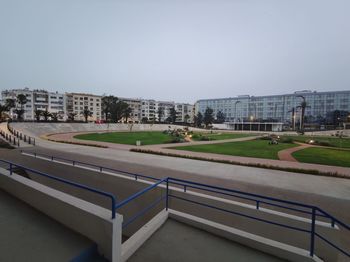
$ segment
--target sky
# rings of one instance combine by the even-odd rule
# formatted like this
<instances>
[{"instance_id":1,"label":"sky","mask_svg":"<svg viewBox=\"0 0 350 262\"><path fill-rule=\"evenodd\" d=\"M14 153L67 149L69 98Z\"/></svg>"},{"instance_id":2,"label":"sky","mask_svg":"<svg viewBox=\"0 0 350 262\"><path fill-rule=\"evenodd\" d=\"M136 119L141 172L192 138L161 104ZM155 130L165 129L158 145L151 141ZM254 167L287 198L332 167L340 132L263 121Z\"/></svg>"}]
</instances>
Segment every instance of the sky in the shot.
<instances>
[{"instance_id":1,"label":"sky","mask_svg":"<svg viewBox=\"0 0 350 262\"><path fill-rule=\"evenodd\" d=\"M330 91L350 89L350 0L344 0L66 0L0 0L0 89L28 88L64 92L81 92L97 94L108 94L124 97L140 98L192 103L199 99L226 97L241 95L262 95L291 93L302 90Z\"/></svg>"}]
</instances>

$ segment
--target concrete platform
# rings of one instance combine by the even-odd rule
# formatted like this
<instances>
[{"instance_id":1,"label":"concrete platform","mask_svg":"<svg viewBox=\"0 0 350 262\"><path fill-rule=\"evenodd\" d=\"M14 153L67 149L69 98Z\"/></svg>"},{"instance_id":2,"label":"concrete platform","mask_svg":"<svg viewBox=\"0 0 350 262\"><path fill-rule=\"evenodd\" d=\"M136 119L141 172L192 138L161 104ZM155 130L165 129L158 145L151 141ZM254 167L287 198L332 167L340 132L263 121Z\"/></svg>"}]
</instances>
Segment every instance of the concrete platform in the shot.
<instances>
[{"instance_id":1,"label":"concrete platform","mask_svg":"<svg viewBox=\"0 0 350 262\"><path fill-rule=\"evenodd\" d=\"M38 262L43 261L70 261L73 259L82 258L86 259L80 261L104 261L104 259L98 256L95 252L95 244L90 240L72 231L29 206L23 202L13 197L0 189L0 228L1 232L0 237L0 261L9 261L13 262L22 261L34 261Z\"/></svg>"},{"instance_id":2,"label":"concrete platform","mask_svg":"<svg viewBox=\"0 0 350 262\"><path fill-rule=\"evenodd\" d=\"M130 257L129 262L153 261L186 262L195 261L208 262L217 261L224 262L228 261L243 262L251 262L255 261L264 262L272 262L283 261L283 260L225 239L176 221L172 219L168 219L164 225L153 235Z\"/></svg>"}]
</instances>

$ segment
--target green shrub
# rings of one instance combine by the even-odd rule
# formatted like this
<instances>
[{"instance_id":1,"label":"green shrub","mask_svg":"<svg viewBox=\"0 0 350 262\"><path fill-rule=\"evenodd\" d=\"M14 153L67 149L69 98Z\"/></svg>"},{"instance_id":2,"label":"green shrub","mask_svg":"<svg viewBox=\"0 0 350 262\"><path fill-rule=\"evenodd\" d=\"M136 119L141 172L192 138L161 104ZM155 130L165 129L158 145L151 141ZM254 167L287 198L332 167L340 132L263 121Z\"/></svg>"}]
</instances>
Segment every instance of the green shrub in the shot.
<instances>
[{"instance_id":1,"label":"green shrub","mask_svg":"<svg viewBox=\"0 0 350 262\"><path fill-rule=\"evenodd\" d=\"M329 142L325 141L324 141L317 142L318 145L323 146L331 146L331 144Z\"/></svg>"},{"instance_id":2,"label":"green shrub","mask_svg":"<svg viewBox=\"0 0 350 262\"><path fill-rule=\"evenodd\" d=\"M211 139L209 137L205 136L201 136L199 140L202 141L210 141Z\"/></svg>"},{"instance_id":3,"label":"green shrub","mask_svg":"<svg viewBox=\"0 0 350 262\"><path fill-rule=\"evenodd\" d=\"M290 137L282 137L280 140L281 143L292 143L295 141Z\"/></svg>"}]
</instances>

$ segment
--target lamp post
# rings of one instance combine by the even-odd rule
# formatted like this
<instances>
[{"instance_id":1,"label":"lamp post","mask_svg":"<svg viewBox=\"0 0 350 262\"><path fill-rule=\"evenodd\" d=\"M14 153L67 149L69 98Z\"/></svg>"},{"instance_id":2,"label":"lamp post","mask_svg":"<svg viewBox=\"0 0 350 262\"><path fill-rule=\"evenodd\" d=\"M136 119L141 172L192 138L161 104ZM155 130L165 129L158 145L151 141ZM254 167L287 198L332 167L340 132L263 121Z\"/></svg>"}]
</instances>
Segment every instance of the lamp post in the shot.
<instances>
[{"instance_id":1,"label":"lamp post","mask_svg":"<svg viewBox=\"0 0 350 262\"><path fill-rule=\"evenodd\" d=\"M236 112L236 108L238 103L241 103L241 101L237 101L235 102L234 113L235 121L236 123L237 116Z\"/></svg>"}]
</instances>

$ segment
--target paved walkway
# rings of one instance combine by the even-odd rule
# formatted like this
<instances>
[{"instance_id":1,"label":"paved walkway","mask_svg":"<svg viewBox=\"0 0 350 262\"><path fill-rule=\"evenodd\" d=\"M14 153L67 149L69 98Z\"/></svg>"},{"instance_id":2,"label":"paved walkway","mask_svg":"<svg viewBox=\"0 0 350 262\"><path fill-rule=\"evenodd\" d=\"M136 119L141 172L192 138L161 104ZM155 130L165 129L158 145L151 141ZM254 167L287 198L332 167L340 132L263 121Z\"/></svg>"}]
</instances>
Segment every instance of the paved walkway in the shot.
<instances>
[{"instance_id":1,"label":"paved walkway","mask_svg":"<svg viewBox=\"0 0 350 262\"><path fill-rule=\"evenodd\" d=\"M302 150L306 148L313 147L313 145L305 144L296 143L300 145L297 147L289 148L282 150L278 152L278 156L279 160L286 161L295 162L299 162L291 155L295 152Z\"/></svg>"},{"instance_id":2,"label":"paved walkway","mask_svg":"<svg viewBox=\"0 0 350 262\"><path fill-rule=\"evenodd\" d=\"M85 251L94 246L94 243L88 239L72 231L43 214L37 211L25 203L13 197L0 189L0 228L1 232L0 237L0 261L10 261L14 262L31 261L50 261L54 262L65 261L70 261L77 257ZM103 261L98 258L95 261Z\"/></svg>"},{"instance_id":3,"label":"paved walkway","mask_svg":"<svg viewBox=\"0 0 350 262\"><path fill-rule=\"evenodd\" d=\"M168 219L165 224L150 237L130 258L127 262L161 261L174 262L190 262L194 261L209 262L215 261L226 262L232 261L239 262L276 262L285 261L273 256L233 242L204 231L170 219Z\"/></svg>"}]
</instances>

